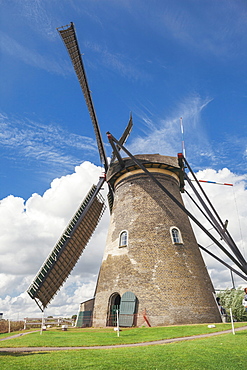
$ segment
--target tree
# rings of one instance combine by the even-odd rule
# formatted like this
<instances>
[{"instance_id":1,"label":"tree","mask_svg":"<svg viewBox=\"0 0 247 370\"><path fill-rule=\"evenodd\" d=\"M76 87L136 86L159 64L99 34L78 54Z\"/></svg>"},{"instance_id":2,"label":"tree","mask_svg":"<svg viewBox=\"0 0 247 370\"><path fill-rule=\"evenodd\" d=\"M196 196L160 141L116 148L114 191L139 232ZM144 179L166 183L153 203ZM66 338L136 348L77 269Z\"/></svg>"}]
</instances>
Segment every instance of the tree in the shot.
<instances>
[{"instance_id":1,"label":"tree","mask_svg":"<svg viewBox=\"0 0 247 370\"><path fill-rule=\"evenodd\" d=\"M230 308L232 309L232 313L234 317L237 321L247 321L247 313L242 303L244 297L244 293L242 288L237 288L239 289L227 289L219 293L218 296L220 299L221 305L225 308L228 315L230 314Z\"/></svg>"}]
</instances>

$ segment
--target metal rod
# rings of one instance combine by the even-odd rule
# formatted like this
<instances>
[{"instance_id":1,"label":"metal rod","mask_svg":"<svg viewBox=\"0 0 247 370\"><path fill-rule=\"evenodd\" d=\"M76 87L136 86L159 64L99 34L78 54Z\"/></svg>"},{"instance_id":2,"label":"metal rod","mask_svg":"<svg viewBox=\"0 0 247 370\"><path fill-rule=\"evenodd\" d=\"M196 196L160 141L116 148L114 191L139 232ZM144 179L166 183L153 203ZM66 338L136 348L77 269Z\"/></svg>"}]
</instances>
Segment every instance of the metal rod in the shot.
<instances>
[{"instance_id":1,"label":"metal rod","mask_svg":"<svg viewBox=\"0 0 247 370\"><path fill-rule=\"evenodd\" d=\"M184 188L184 191L191 200L201 212L211 225L214 227L214 225L210 218L207 215L196 202L188 192L188 190L187 192Z\"/></svg>"},{"instance_id":2,"label":"metal rod","mask_svg":"<svg viewBox=\"0 0 247 370\"><path fill-rule=\"evenodd\" d=\"M238 271L228 264L211 252L210 251L199 244L198 245L200 249L201 249L212 257L216 259L219 262L228 268L232 273L232 271L243 279L247 281L247 277L243 275Z\"/></svg>"},{"instance_id":3,"label":"metal rod","mask_svg":"<svg viewBox=\"0 0 247 370\"><path fill-rule=\"evenodd\" d=\"M211 235L209 231L198 221L196 217L191 214L185 207L185 206L180 203L157 179L147 170L145 166L138 160L122 145L119 142L114 136L109 133L108 134L108 140L110 134L112 141L119 145L124 152L146 173L169 197L173 200L175 204L187 214L206 234L219 247L243 272L247 273L247 268L238 262L219 242L213 235Z\"/></svg>"},{"instance_id":4,"label":"metal rod","mask_svg":"<svg viewBox=\"0 0 247 370\"><path fill-rule=\"evenodd\" d=\"M183 159L185 162L187 167L191 173L198 185L209 205L212 209L218 220L219 220L220 224L218 222L213 215L192 183L191 179L190 179L186 173L185 172L185 177L191 187L200 201L206 211L214 223L215 226L214 226L217 231L221 237L227 244L235 255L245 268L246 273L247 271L247 265L246 261L230 235L228 231L225 227L220 217L210 201L208 197L197 179L194 173L189 165L187 160L184 157Z\"/></svg>"}]
</instances>

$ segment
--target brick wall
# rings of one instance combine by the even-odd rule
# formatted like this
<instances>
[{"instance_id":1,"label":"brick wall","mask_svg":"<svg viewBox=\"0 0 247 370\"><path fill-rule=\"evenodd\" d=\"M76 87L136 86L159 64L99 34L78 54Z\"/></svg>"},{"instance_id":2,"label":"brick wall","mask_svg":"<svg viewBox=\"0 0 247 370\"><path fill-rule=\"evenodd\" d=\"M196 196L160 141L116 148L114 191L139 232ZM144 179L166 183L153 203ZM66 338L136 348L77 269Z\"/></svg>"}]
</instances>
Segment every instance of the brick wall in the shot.
<instances>
[{"instance_id":1,"label":"brick wall","mask_svg":"<svg viewBox=\"0 0 247 370\"><path fill-rule=\"evenodd\" d=\"M136 295L138 302L138 313L140 318L145 310L151 326L176 324L215 322L220 321L220 315L212 293L213 287L199 250L187 215L142 171L133 171L118 177L113 208L104 257L102 263L96 293L93 326L105 326L109 309L109 298L115 291L122 296L127 291L131 291ZM179 190L179 181L173 173L166 170L159 169L157 173L153 172L158 180L182 203L182 199ZM183 244L173 244L169 228L174 226L181 231ZM128 247L119 248L119 233L124 230L128 230ZM152 162L166 163L166 158L171 167L171 157L157 156L150 156ZM110 181L114 181L117 170L112 172ZM177 166L174 158L172 163L177 171ZM148 163L148 155L144 160ZM156 171L153 167L151 171Z\"/></svg>"}]
</instances>

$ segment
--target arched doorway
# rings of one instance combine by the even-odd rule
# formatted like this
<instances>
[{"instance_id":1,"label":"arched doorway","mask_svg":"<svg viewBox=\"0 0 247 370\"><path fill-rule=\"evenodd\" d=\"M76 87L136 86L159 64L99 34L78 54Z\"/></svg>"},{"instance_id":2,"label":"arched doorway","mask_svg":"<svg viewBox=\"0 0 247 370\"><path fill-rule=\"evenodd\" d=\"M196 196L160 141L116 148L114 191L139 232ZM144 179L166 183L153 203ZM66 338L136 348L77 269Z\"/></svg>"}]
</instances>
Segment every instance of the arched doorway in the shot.
<instances>
[{"instance_id":1,"label":"arched doorway","mask_svg":"<svg viewBox=\"0 0 247 370\"><path fill-rule=\"evenodd\" d=\"M121 301L121 296L118 294L120 293L114 293L110 296L109 301L108 307L107 322L106 326L117 326L117 310L119 310Z\"/></svg>"}]
</instances>

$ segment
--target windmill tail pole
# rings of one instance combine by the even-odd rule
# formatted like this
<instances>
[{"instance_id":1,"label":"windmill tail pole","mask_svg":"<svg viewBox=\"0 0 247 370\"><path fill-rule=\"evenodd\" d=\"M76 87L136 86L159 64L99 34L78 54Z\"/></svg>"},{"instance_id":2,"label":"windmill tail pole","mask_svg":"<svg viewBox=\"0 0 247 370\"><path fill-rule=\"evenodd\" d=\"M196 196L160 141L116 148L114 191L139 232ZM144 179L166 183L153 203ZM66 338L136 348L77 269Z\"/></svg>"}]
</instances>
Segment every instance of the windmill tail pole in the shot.
<instances>
[{"instance_id":1,"label":"windmill tail pole","mask_svg":"<svg viewBox=\"0 0 247 370\"><path fill-rule=\"evenodd\" d=\"M211 225L214 229L215 227L215 226L212 221L208 216L203 210L200 206L194 199L188 191L184 189L185 194L186 194L199 210L208 221Z\"/></svg>"},{"instance_id":2,"label":"windmill tail pole","mask_svg":"<svg viewBox=\"0 0 247 370\"><path fill-rule=\"evenodd\" d=\"M197 197L208 215L210 220L210 223L224 240L231 249L234 254L243 265L246 265L246 262L244 258L233 240L230 235L222 221L204 191L203 190L203 194L216 215L219 221L219 223L217 220L206 204L197 190L186 173L185 172L185 177Z\"/></svg>"},{"instance_id":3,"label":"windmill tail pole","mask_svg":"<svg viewBox=\"0 0 247 370\"><path fill-rule=\"evenodd\" d=\"M247 273L247 266L242 264L237 260L234 257L227 249L223 247L219 241L198 221L196 217L185 208L183 204L182 204L157 180L155 176L152 175L141 162L134 157L113 135L109 132L107 132L108 139L111 144L111 145L115 145L115 143L120 146L121 149L140 167L156 184L158 186L169 196L178 207L182 210L193 220L195 224L201 228L204 232L222 251L245 273Z\"/></svg>"},{"instance_id":4,"label":"windmill tail pole","mask_svg":"<svg viewBox=\"0 0 247 370\"><path fill-rule=\"evenodd\" d=\"M191 180L185 172L184 173L186 179L204 208L208 215L211 220L210 222L217 231L221 237L226 243L232 251L243 267L242 270L247 274L247 263L241 253L221 219L216 210L213 206L205 192L197 179L188 162L180 152L178 155L181 164L181 160L185 162L187 168L188 168L202 193L212 210L216 217L216 219L194 186ZM184 170L184 165L183 168Z\"/></svg>"},{"instance_id":5,"label":"windmill tail pole","mask_svg":"<svg viewBox=\"0 0 247 370\"><path fill-rule=\"evenodd\" d=\"M211 252L210 251L199 244L198 243L199 248L208 254L212 257L216 259L219 262L225 266L229 269L230 269L231 272L233 272L246 281L247 281L247 277L240 272L238 271L228 264Z\"/></svg>"},{"instance_id":6,"label":"windmill tail pole","mask_svg":"<svg viewBox=\"0 0 247 370\"><path fill-rule=\"evenodd\" d=\"M189 164L182 154L183 153L179 153L178 156L179 164L183 171L185 167L184 162L191 173L194 179L197 183L201 191L209 205L215 214L216 218L214 216L204 201L199 193L193 185L191 180L185 172L184 173L185 178L187 179L188 183L204 208L209 217L209 218L205 216L204 212L201 211L204 215L209 221L214 228L216 230L232 251L233 253L239 261L242 267L241 270L247 273L247 264L245 260L237 246L219 216L200 184L196 177ZM219 221L218 223L217 218Z\"/></svg>"}]
</instances>

